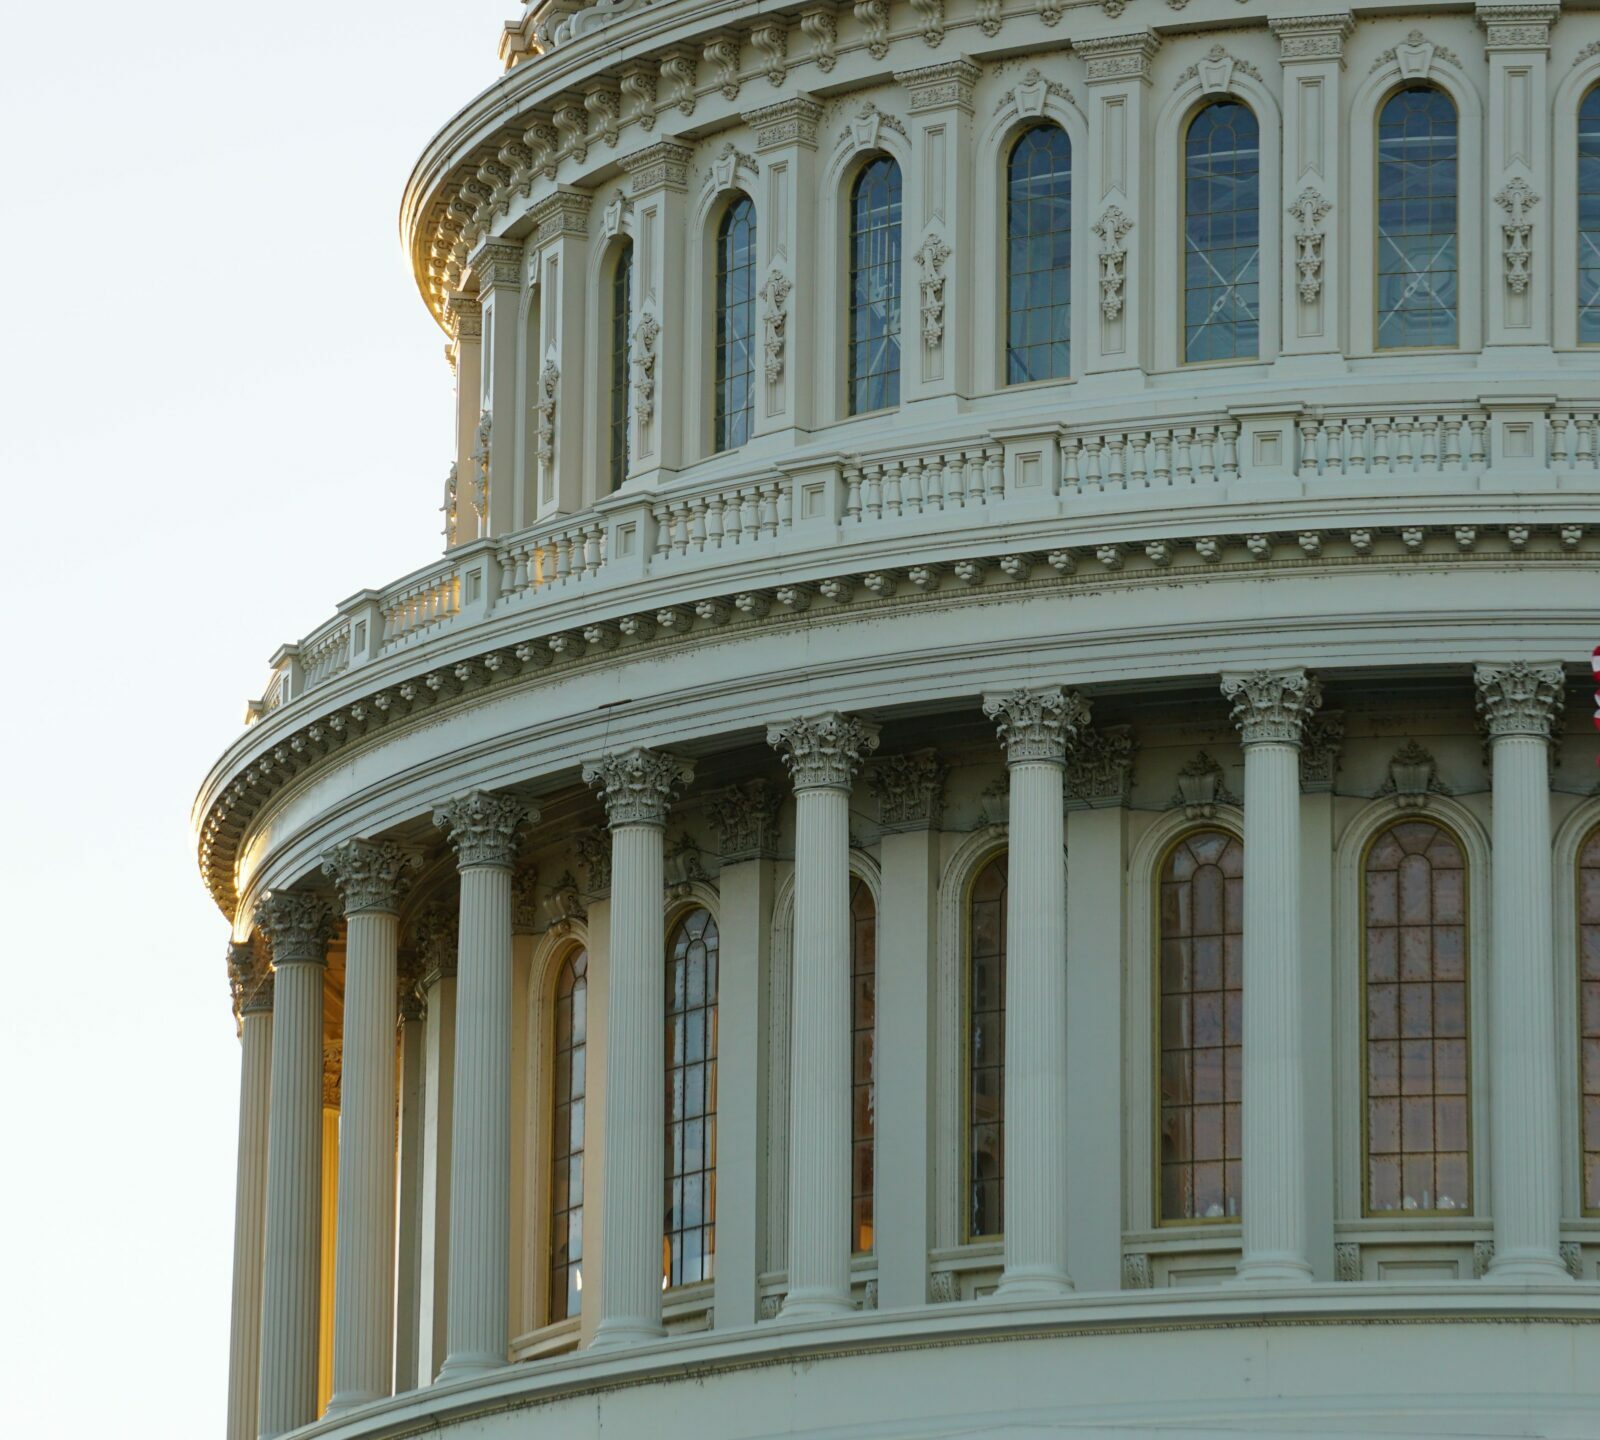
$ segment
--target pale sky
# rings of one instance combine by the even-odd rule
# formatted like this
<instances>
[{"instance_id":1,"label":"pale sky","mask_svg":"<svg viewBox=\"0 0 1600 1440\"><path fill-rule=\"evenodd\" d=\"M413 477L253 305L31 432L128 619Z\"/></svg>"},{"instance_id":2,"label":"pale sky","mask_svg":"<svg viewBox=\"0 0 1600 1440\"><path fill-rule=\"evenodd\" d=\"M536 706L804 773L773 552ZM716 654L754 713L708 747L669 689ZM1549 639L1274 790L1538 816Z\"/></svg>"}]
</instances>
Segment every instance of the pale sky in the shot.
<instances>
[{"instance_id":1,"label":"pale sky","mask_svg":"<svg viewBox=\"0 0 1600 1440\"><path fill-rule=\"evenodd\" d=\"M0 471L10 636L0 709L6 823L0 831L0 1088L6 1124L0 1139L0 1434L176 1440L220 1435L224 1425L238 1070L224 965L227 925L200 885L188 809L208 766L240 730L245 699L261 693L274 647L312 629L355 589L384 584L438 554L440 489L451 457L451 389L441 335L415 292L395 222L408 169L433 131L498 74L497 35L517 0L229 5L182 0L87 6L13 0L0 7L0 257L7 282L0 353Z\"/></svg>"}]
</instances>

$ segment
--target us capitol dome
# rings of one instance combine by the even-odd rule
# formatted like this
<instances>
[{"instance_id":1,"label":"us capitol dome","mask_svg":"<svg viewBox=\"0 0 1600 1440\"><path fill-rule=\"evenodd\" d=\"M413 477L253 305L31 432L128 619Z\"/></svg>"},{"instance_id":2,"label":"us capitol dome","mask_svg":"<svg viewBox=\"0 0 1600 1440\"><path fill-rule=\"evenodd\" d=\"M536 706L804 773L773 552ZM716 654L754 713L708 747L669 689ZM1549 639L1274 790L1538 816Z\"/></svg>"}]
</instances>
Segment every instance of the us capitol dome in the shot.
<instances>
[{"instance_id":1,"label":"us capitol dome","mask_svg":"<svg viewBox=\"0 0 1600 1440\"><path fill-rule=\"evenodd\" d=\"M243 1052L228 1437L622 1436L668 1440L971 1436L1594 1436L1600 1415L1600 800L1585 677L1600 621L1600 18L1594 5L1213 0L539 0L503 29L503 73L430 141L404 191L400 233L456 375L454 444L441 437L444 550L279 650L243 732L206 777L193 812L202 876L232 926L228 963Z\"/></svg>"}]
</instances>

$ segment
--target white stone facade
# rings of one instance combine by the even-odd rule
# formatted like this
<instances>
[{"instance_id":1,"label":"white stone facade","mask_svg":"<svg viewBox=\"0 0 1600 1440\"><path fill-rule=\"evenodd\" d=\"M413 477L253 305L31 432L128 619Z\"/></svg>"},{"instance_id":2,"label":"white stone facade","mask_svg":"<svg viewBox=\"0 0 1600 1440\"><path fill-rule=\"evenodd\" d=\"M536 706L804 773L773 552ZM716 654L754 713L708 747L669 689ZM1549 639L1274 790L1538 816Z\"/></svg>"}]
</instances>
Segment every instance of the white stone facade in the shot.
<instances>
[{"instance_id":1,"label":"white stone facade","mask_svg":"<svg viewBox=\"0 0 1600 1440\"><path fill-rule=\"evenodd\" d=\"M269 686L195 802L201 872L234 929L228 958L243 1049L229 1436L524 1435L531 1426L707 1438L760 1434L1591 1435L1600 1406L1600 798L1585 682L1600 615L1600 291L1600 10L1573 3L1325 12L1224 0L823 0L755 12L723 0L544 2L504 31L505 74L441 130L413 171L401 217L422 294L447 334L458 398L443 559L349 602L274 660ZM1036 340L1018 310L1018 142L1052 125L1048 337ZM1222 103L1234 129L1198 160L1198 119ZM888 197L867 226L856 197L879 161Z\"/></svg>"}]
</instances>

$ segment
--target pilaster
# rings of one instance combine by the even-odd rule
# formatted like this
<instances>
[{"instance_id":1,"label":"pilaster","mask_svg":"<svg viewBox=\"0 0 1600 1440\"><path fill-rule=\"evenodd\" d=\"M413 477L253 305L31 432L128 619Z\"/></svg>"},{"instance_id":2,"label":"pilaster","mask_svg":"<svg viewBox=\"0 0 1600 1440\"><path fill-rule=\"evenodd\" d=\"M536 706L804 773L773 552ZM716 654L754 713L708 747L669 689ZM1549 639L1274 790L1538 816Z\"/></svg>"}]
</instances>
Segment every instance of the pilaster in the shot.
<instances>
[{"instance_id":1,"label":"pilaster","mask_svg":"<svg viewBox=\"0 0 1600 1440\"><path fill-rule=\"evenodd\" d=\"M453 529L446 529L454 544L466 543L487 533L486 506L480 508L477 484L482 481L479 434L482 411L482 311L476 296L453 291L446 300L445 315L451 338L449 349L455 375L456 425L455 459L452 474L454 496ZM445 503L451 508L450 496Z\"/></svg>"},{"instance_id":2,"label":"pilaster","mask_svg":"<svg viewBox=\"0 0 1600 1440\"><path fill-rule=\"evenodd\" d=\"M562 184L531 210L539 292L539 335L537 352L527 358L535 416L536 515L540 519L583 506L584 443L583 404L584 349L587 323L590 192Z\"/></svg>"},{"instance_id":3,"label":"pilaster","mask_svg":"<svg viewBox=\"0 0 1600 1440\"><path fill-rule=\"evenodd\" d=\"M482 240L468 261L476 282L482 321L480 409L487 444L471 475L474 504L482 487L488 534L506 534L532 515L522 496L524 418L528 408L519 401L528 392L519 369L524 263L522 242L487 238Z\"/></svg>"},{"instance_id":4,"label":"pilaster","mask_svg":"<svg viewBox=\"0 0 1600 1440\"><path fill-rule=\"evenodd\" d=\"M397 1159L394 1392L400 1394L420 1387L418 1368L421 1278L423 1259L423 1209L426 1078L426 1007L421 984L421 963L415 950L399 952L397 994L399 1041L399 1113Z\"/></svg>"},{"instance_id":5,"label":"pilaster","mask_svg":"<svg viewBox=\"0 0 1600 1440\"><path fill-rule=\"evenodd\" d=\"M455 1061L455 1023L458 956L457 907L438 904L426 911L419 925L418 943L425 1008L421 1225L421 1265L419 1278L417 1384L430 1385L442 1367L446 1351L446 1332Z\"/></svg>"}]
</instances>

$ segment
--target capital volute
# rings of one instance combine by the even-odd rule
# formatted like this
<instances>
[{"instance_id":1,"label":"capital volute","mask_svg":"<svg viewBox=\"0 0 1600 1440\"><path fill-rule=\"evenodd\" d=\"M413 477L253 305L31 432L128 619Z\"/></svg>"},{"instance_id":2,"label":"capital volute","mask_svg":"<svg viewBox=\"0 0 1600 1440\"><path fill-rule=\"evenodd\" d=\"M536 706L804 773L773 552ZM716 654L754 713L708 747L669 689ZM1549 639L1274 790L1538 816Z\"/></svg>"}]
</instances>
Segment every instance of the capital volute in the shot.
<instances>
[{"instance_id":1,"label":"capital volute","mask_svg":"<svg viewBox=\"0 0 1600 1440\"><path fill-rule=\"evenodd\" d=\"M818 789L849 790L866 756L878 748L879 728L873 723L838 712L828 712L769 726L767 741L778 752L790 774L795 791Z\"/></svg>"},{"instance_id":2,"label":"capital volute","mask_svg":"<svg viewBox=\"0 0 1600 1440\"><path fill-rule=\"evenodd\" d=\"M1476 702L1478 713L1491 739L1523 735L1548 741L1554 733L1564 705L1565 674L1561 663L1516 661L1504 664L1479 664L1475 670Z\"/></svg>"},{"instance_id":3,"label":"capital volute","mask_svg":"<svg viewBox=\"0 0 1600 1440\"><path fill-rule=\"evenodd\" d=\"M1049 687L1042 689L1023 689L986 695L983 700L983 714L995 722L999 738L1006 748L1008 764L1035 762L1064 764L1067 747L1090 723L1091 703L1078 692Z\"/></svg>"},{"instance_id":4,"label":"capital volute","mask_svg":"<svg viewBox=\"0 0 1600 1440\"><path fill-rule=\"evenodd\" d=\"M609 826L640 825L664 827L667 813L674 798L693 779L694 769L692 761L670 753L635 747L627 750L605 755L582 766L582 780L596 790L605 807Z\"/></svg>"},{"instance_id":5,"label":"capital volute","mask_svg":"<svg viewBox=\"0 0 1600 1440\"><path fill-rule=\"evenodd\" d=\"M778 843L780 814L783 796L778 785L769 780L757 778L739 786L733 786L709 798L707 812L719 834L719 853L724 862L761 858L772 855Z\"/></svg>"},{"instance_id":6,"label":"capital volute","mask_svg":"<svg viewBox=\"0 0 1600 1440\"><path fill-rule=\"evenodd\" d=\"M1305 722L1320 707L1322 698L1320 682L1305 670L1264 670L1224 675L1221 684L1222 693L1231 705L1231 719L1240 733L1243 744L1272 743L1299 746Z\"/></svg>"},{"instance_id":7,"label":"capital volute","mask_svg":"<svg viewBox=\"0 0 1600 1440\"><path fill-rule=\"evenodd\" d=\"M468 266L476 278L480 300L496 288L520 289L523 272L523 244L519 241L484 238L469 256Z\"/></svg>"},{"instance_id":8,"label":"capital volute","mask_svg":"<svg viewBox=\"0 0 1600 1440\"><path fill-rule=\"evenodd\" d=\"M1485 31L1485 44L1487 50L1548 50L1550 29L1560 16L1561 5L1555 0L1546 3L1478 3L1475 8L1476 18Z\"/></svg>"},{"instance_id":9,"label":"capital volute","mask_svg":"<svg viewBox=\"0 0 1600 1440\"><path fill-rule=\"evenodd\" d=\"M669 140L661 140L623 158L621 164L630 177L629 189L632 196L637 197L660 189L686 191L691 155L690 148Z\"/></svg>"},{"instance_id":10,"label":"capital volute","mask_svg":"<svg viewBox=\"0 0 1600 1440\"><path fill-rule=\"evenodd\" d=\"M1344 40L1354 27L1354 17L1348 10L1314 15L1273 18L1268 21L1269 27L1280 41L1280 60L1286 64L1311 61L1338 61L1342 67Z\"/></svg>"},{"instance_id":11,"label":"capital volute","mask_svg":"<svg viewBox=\"0 0 1600 1440\"><path fill-rule=\"evenodd\" d=\"M881 826L885 831L898 832L938 827L943 814L944 788L949 768L933 749L883 757L874 761L866 776L869 788L878 801Z\"/></svg>"},{"instance_id":12,"label":"capital volute","mask_svg":"<svg viewBox=\"0 0 1600 1440\"><path fill-rule=\"evenodd\" d=\"M342 899L346 916L364 912L398 913L421 857L393 842L353 839L335 846L323 857L322 870L334 883Z\"/></svg>"},{"instance_id":13,"label":"capital volute","mask_svg":"<svg viewBox=\"0 0 1600 1440\"><path fill-rule=\"evenodd\" d=\"M436 807L433 816L434 825L445 831L448 842L456 853L459 869L476 866L512 867L518 848L520 827L538 820L538 811L515 797L474 790Z\"/></svg>"},{"instance_id":14,"label":"capital volute","mask_svg":"<svg viewBox=\"0 0 1600 1440\"><path fill-rule=\"evenodd\" d=\"M458 343L465 341L480 342L482 334L482 305L476 296L453 290L445 300L445 319L452 338Z\"/></svg>"},{"instance_id":15,"label":"capital volute","mask_svg":"<svg viewBox=\"0 0 1600 1440\"><path fill-rule=\"evenodd\" d=\"M755 150L759 154L793 145L811 149L816 147L818 125L825 107L807 93L797 93L784 100L742 114L741 118L756 131Z\"/></svg>"},{"instance_id":16,"label":"capital volute","mask_svg":"<svg viewBox=\"0 0 1600 1440\"><path fill-rule=\"evenodd\" d=\"M247 1014L271 1011L273 1000L272 969L264 947L252 941L230 942L227 948L227 967L233 1011L237 1024Z\"/></svg>"},{"instance_id":17,"label":"capital volute","mask_svg":"<svg viewBox=\"0 0 1600 1440\"><path fill-rule=\"evenodd\" d=\"M272 964L276 968L298 963L322 965L326 963L326 948L333 932L335 917L332 907L322 895L306 892L274 891L265 895L255 911L255 925L267 936L271 949Z\"/></svg>"},{"instance_id":18,"label":"capital volute","mask_svg":"<svg viewBox=\"0 0 1600 1440\"><path fill-rule=\"evenodd\" d=\"M456 977L458 962L458 933L459 913L456 908L441 902L434 902L423 911L413 926L413 938L420 974L420 982L425 991L443 979Z\"/></svg>"},{"instance_id":19,"label":"capital volute","mask_svg":"<svg viewBox=\"0 0 1600 1440\"><path fill-rule=\"evenodd\" d=\"M1073 44L1073 51L1085 61L1087 81L1091 84L1133 80L1148 83L1152 59L1160 48L1161 38L1153 31L1147 29L1123 34L1077 40Z\"/></svg>"}]
</instances>

